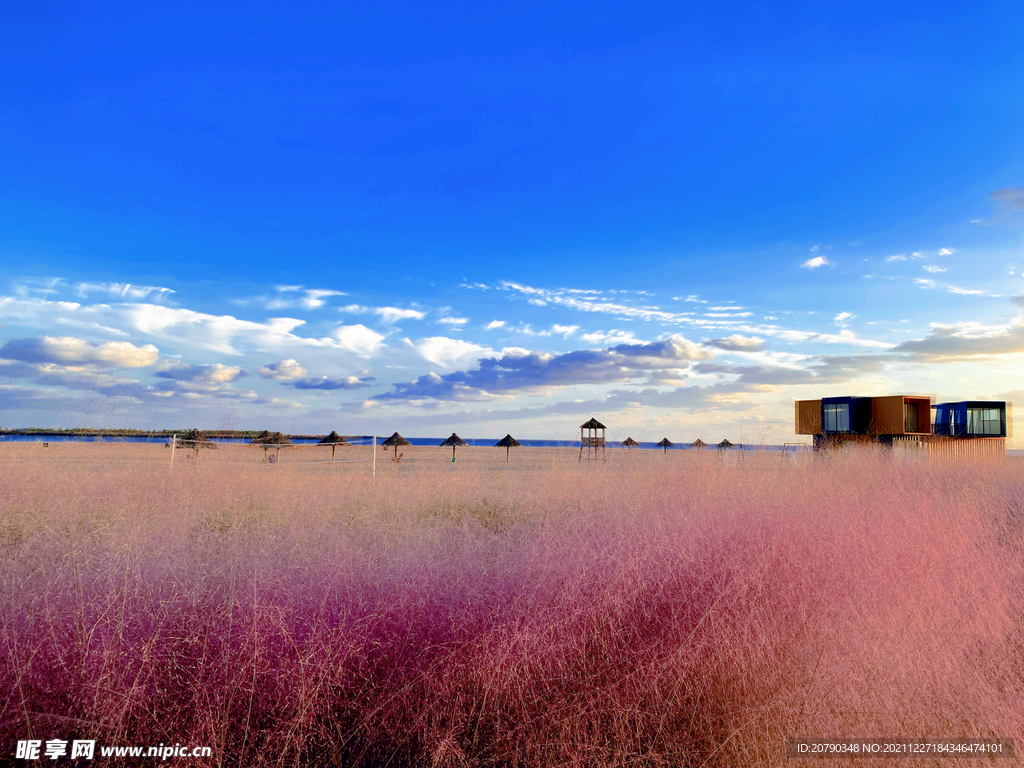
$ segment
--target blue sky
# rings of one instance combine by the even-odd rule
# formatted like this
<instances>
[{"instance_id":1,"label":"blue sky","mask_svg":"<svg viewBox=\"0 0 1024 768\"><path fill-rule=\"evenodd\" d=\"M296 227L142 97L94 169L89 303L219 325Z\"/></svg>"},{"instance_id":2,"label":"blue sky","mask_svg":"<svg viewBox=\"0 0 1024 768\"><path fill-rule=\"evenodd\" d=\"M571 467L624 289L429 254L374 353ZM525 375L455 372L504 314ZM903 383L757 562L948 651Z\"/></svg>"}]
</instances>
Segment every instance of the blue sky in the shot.
<instances>
[{"instance_id":1,"label":"blue sky","mask_svg":"<svg viewBox=\"0 0 1024 768\"><path fill-rule=\"evenodd\" d=\"M177 4L164 8L39 2L0 9L0 262L0 426L220 427L369 433L570 438L580 422L596 414L619 437L783 442L792 436L792 399L834 394L927 393L942 398L1024 399L1024 10L1020 3L878 3L838 9L817 3L615 4L307 6L302 11L271 4Z\"/></svg>"}]
</instances>

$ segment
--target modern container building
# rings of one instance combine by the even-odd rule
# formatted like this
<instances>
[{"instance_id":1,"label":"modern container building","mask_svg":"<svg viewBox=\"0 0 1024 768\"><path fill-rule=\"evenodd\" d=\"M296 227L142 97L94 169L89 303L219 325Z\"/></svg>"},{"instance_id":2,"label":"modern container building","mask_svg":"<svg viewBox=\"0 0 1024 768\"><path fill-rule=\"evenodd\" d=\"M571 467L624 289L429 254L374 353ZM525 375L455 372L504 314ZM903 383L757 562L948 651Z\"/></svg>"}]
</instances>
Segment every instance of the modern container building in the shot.
<instances>
[{"instance_id":1,"label":"modern container building","mask_svg":"<svg viewBox=\"0 0 1024 768\"><path fill-rule=\"evenodd\" d=\"M935 406L934 425L934 434L939 435L959 437L1008 437L1007 404L1001 401L961 401L952 403L942 403Z\"/></svg>"},{"instance_id":2,"label":"modern container building","mask_svg":"<svg viewBox=\"0 0 1024 768\"><path fill-rule=\"evenodd\" d=\"M960 401L939 404L934 407L933 434L928 443L929 455L934 458L943 458L955 460L970 460L1001 459L1005 457L1005 439L1012 436L1012 407L1004 401Z\"/></svg>"},{"instance_id":3,"label":"modern container building","mask_svg":"<svg viewBox=\"0 0 1024 768\"><path fill-rule=\"evenodd\" d=\"M959 458L988 458L1005 456L1005 439L1008 435L1007 403L1000 401L966 401L932 406L930 397L911 395L896 395L879 397L847 396L795 401L795 433L813 436L814 450L839 447L845 444L876 444L885 447L927 451L929 456Z\"/></svg>"},{"instance_id":4,"label":"modern container building","mask_svg":"<svg viewBox=\"0 0 1024 768\"><path fill-rule=\"evenodd\" d=\"M931 400L927 397L908 395L881 397L848 396L796 401L796 434L813 435L815 450L845 443L874 443L891 444L896 440L914 440L931 434Z\"/></svg>"}]
</instances>

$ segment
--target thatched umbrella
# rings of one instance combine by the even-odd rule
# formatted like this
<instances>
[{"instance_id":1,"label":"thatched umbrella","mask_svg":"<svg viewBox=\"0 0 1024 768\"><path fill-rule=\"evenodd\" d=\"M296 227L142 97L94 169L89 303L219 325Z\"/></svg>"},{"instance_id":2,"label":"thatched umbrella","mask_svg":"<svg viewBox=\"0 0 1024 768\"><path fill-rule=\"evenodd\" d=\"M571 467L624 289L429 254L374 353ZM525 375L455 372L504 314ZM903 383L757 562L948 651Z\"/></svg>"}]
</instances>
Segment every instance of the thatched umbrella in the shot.
<instances>
[{"instance_id":1,"label":"thatched umbrella","mask_svg":"<svg viewBox=\"0 0 1024 768\"><path fill-rule=\"evenodd\" d=\"M509 462L509 452L511 447L521 447L521 444L509 434L508 434L494 445L497 447L506 447L506 461ZM454 448L453 450L453 458L454 456Z\"/></svg>"},{"instance_id":2,"label":"thatched umbrella","mask_svg":"<svg viewBox=\"0 0 1024 768\"><path fill-rule=\"evenodd\" d=\"M706 443L699 438L690 444L692 448L700 449L706 447Z\"/></svg>"},{"instance_id":3,"label":"thatched umbrella","mask_svg":"<svg viewBox=\"0 0 1024 768\"><path fill-rule=\"evenodd\" d=\"M287 447L293 445L292 441L281 432L271 432L265 431L250 441L250 444L259 445L263 447L265 452L265 457L271 447L275 448L275 461L279 461L279 454L281 447Z\"/></svg>"},{"instance_id":4,"label":"thatched umbrella","mask_svg":"<svg viewBox=\"0 0 1024 768\"><path fill-rule=\"evenodd\" d=\"M663 447L663 452L667 454L667 447L674 447L674 444L666 438L664 438L656 444L659 447Z\"/></svg>"},{"instance_id":5,"label":"thatched umbrella","mask_svg":"<svg viewBox=\"0 0 1024 768\"><path fill-rule=\"evenodd\" d=\"M723 439L717 446L718 449L726 449L734 447L734 444L727 439Z\"/></svg>"},{"instance_id":6,"label":"thatched umbrella","mask_svg":"<svg viewBox=\"0 0 1024 768\"><path fill-rule=\"evenodd\" d=\"M629 449L633 447L639 447L639 443L631 438L632 437L627 437L626 440L622 441L621 444Z\"/></svg>"},{"instance_id":7,"label":"thatched umbrella","mask_svg":"<svg viewBox=\"0 0 1024 768\"><path fill-rule=\"evenodd\" d=\"M382 447L389 447L394 446L395 450L395 456L397 459L397 450L399 446L407 446L412 444L397 432L394 433L394 434L382 442Z\"/></svg>"},{"instance_id":8,"label":"thatched umbrella","mask_svg":"<svg viewBox=\"0 0 1024 768\"><path fill-rule=\"evenodd\" d=\"M318 445L331 446L332 448L332 462L334 462L336 449L339 446L349 446L350 444L345 438L339 435L336 431L332 431L331 433L319 441Z\"/></svg>"},{"instance_id":9,"label":"thatched umbrella","mask_svg":"<svg viewBox=\"0 0 1024 768\"><path fill-rule=\"evenodd\" d=\"M455 462L455 453L456 447L460 446L467 447L467 443L455 433L453 432L451 436L442 442L439 447L445 447L450 446L453 450L453 456L452 461Z\"/></svg>"},{"instance_id":10,"label":"thatched umbrella","mask_svg":"<svg viewBox=\"0 0 1024 768\"><path fill-rule=\"evenodd\" d=\"M177 444L192 450L194 459L198 458L199 449L216 449L217 447L209 438L205 433L196 429L192 429L185 433L177 442Z\"/></svg>"},{"instance_id":11,"label":"thatched umbrella","mask_svg":"<svg viewBox=\"0 0 1024 768\"><path fill-rule=\"evenodd\" d=\"M250 445L255 445L263 447L265 454L265 458L264 463L266 463L266 456L269 450L270 445L274 442L273 434L267 430L263 430L250 441Z\"/></svg>"}]
</instances>

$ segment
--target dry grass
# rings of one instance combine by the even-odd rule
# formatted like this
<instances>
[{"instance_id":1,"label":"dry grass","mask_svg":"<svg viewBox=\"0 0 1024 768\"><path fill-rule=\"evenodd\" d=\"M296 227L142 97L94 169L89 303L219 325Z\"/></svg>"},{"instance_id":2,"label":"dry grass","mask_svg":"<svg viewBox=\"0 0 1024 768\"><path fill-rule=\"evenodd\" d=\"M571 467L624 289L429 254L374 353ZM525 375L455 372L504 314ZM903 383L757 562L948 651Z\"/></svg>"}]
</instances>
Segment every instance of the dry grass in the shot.
<instances>
[{"instance_id":1,"label":"dry grass","mask_svg":"<svg viewBox=\"0 0 1024 768\"><path fill-rule=\"evenodd\" d=\"M671 766L802 765L785 759L784 740L792 736L1021 736L1023 688L1024 462L939 467L855 457L791 466L775 456L750 457L739 467L717 462L714 454L609 451L608 463L578 464L571 449L513 449L460 449L454 466L446 449L406 448L399 466L384 456L376 482L369 479L367 463L332 465L326 448L282 451L282 465L261 465L262 451L238 446L201 454L198 468L177 460L173 474L162 446L0 444L0 750L23 738L94 738L109 744L208 743L222 765ZM338 458L368 458L368 447L339 449Z\"/></svg>"}]
</instances>

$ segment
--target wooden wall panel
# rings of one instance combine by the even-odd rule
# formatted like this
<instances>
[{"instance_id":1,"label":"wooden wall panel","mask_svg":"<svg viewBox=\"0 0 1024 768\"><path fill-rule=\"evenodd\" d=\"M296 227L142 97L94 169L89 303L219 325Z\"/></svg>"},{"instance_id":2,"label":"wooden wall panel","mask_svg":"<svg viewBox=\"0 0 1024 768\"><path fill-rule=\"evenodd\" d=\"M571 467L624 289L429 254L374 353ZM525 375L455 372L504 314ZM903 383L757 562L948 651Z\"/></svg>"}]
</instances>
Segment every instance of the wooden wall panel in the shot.
<instances>
[{"instance_id":1,"label":"wooden wall panel","mask_svg":"<svg viewBox=\"0 0 1024 768\"><path fill-rule=\"evenodd\" d=\"M795 401L795 414L796 434L811 435L822 433L821 408L821 399L816 400L807 400Z\"/></svg>"},{"instance_id":2,"label":"wooden wall panel","mask_svg":"<svg viewBox=\"0 0 1024 768\"><path fill-rule=\"evenodd\" d=\"M870 432L873 434L904 435L904 413L903 409L904 401L904 396L888 396L886 397L871 397L872 413L872 421Z\"/></svg>"},{"instance_id":3,"label":"wooden wall panel","mask_svg":"<svg viewBox=\"0 0 1024 768\"><path fill-rule=\"evenodd\" d=\"M936 461L962 462L967 461L1000 461L1005 460L1005 438L969 438L941 437L937 436L929 439L927 443L929 458Z\"/></svg>"}]
</instances>

